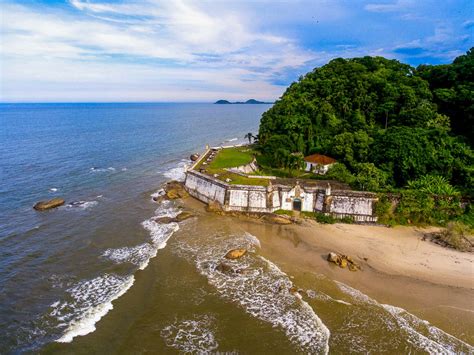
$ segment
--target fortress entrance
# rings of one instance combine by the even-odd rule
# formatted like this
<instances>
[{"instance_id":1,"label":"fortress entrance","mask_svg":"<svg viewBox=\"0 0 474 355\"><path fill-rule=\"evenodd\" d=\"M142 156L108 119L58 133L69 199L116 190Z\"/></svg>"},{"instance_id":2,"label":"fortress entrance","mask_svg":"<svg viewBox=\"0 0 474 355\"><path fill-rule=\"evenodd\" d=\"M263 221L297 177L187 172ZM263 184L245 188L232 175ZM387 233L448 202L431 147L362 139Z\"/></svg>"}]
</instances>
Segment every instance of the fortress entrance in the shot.
<instances>
[{"instance_id":1,"label":"fortress entrance","mask_svg":"<svg viewBox=\"0 0 474 355\"><path fill-rule=\"evenodd\" d=\"M301 199L297 198L296 197L293 201L293 210L297 211L301 211L302 205Z\"/></svg>"}]
</instances>

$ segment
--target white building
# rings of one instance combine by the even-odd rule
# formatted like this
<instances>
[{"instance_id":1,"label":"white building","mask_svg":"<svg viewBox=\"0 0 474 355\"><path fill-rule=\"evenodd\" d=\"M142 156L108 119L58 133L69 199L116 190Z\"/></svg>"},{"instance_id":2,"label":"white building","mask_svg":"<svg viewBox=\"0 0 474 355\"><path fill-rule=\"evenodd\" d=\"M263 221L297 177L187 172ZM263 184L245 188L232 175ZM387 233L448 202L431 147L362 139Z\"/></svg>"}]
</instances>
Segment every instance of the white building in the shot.
<instances>
[{"instance_id":1,"label":"white building","mask_svg":"<svg viewBox=\"0 0 474 355\"><path fill-rule=\"evenodd\" d=\"M322 175L326 174L328 170L332 165L336 163L336 160L330 157L324 155L318 154L314 154L303 158L306 164L305 171L311 171L317 174Z\"/></svg>"}]
</instances>

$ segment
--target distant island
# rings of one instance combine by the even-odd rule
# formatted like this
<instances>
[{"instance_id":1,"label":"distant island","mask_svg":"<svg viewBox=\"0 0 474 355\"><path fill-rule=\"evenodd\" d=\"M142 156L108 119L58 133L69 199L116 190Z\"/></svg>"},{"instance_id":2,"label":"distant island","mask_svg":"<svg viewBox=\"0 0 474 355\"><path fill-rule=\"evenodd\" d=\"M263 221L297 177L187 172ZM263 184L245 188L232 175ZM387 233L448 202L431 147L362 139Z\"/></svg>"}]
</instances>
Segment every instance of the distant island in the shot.
<instances>
[{"instance_id":1,"label":"distant island","mask_svg":"<svg viewBox=\"0 0 474 355\"><path fill-rule=\"evenodd\" d=\"M222 99L217 101L213 104L273 104L269 102L264 102L253 99L250 99L244 102L231 102L227 100L222 100Z\"/></svg>"}]
</instances>

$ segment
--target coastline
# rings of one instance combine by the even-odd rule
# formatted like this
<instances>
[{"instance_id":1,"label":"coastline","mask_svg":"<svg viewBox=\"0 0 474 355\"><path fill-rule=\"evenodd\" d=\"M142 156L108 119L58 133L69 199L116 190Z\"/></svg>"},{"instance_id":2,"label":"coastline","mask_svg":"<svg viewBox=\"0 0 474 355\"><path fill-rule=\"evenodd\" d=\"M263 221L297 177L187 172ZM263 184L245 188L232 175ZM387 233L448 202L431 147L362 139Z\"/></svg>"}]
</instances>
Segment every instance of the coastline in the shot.
<instances>
[{"instance_id":1,"label":"coastline","mask_svg":"<svg viewBox=\"0 0 474 355\"><path fill-rule=\"evenodd\" d=\"M256 219L243 216L217 216L204 210L204 204L191 197L183 202L184 206L197 212L200 216L200 227L210 229L218 223L230 224L236 232L248 232L257 237L262 245L259 254L270 260L292 277L296 286L305 289L314 289L316 280L321 277L340 282L353 288L382 304L402 308L448 333L470 344L474 344L474 284L472 280L474 260L474 255L445 248L426 240L422 241L423 232L430 232L434 228L400 227L390 228L378 226L341 224L326 225L306 220L300 225L274 225ZM351 255L362 267L362 271L352 272L327 262L326 257L330 251Z\"/></svg>"}]
</instances>

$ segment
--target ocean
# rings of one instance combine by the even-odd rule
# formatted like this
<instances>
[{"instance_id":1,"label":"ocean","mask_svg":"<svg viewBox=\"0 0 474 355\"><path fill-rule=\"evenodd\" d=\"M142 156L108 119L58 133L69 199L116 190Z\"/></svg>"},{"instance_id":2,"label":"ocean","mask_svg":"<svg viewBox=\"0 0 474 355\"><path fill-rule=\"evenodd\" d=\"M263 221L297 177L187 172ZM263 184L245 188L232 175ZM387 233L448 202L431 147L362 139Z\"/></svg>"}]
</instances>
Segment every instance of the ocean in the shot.
<instances>
[{"instance_id":1,"label":"ocean","mask_svg":"<svg viewBox=\"0 0 474 355\"><path fill-rule=\"evenodd\" d=\"M470 345L400 308L382 304L355 289L317 273L311 276L312 289L305 290L305 299L288 292L294 280L282 267L260 254L260 240L248 231L254 227L194 210L198 217L179 223L159 224L156 217L175 216L185 207L173 201L154 202L166 180L182 179L191 154L204 151L205 145L223 145L243 143L246 132L257 133L260 117L271 105L160 104L85 104L1 104L0 112L0 353L42 352L47 353L206 353L213 352L273 354L314 353L380 353L460 353L473 351ZM230 275L217 271L222 255L231 248L244 246L251 252L243 261L228 263L240 271ZM54 210L38 212L31 208L36 202L61 196L67 203Z\"/></svg>"}]
</instances>

